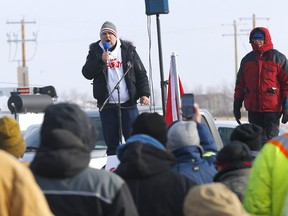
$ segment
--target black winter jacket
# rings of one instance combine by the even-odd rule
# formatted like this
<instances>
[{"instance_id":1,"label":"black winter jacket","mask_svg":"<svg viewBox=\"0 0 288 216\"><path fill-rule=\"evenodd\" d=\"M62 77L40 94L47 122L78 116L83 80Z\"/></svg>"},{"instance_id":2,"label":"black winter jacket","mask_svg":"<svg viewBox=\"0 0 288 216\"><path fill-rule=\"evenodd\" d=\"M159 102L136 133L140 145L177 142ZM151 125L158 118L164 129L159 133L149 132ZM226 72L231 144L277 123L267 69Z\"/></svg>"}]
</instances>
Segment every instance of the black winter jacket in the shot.
<instances>
[{"instance_id":1,"label":"black winter jacket","mask_svg":"<svg viewBox=\"0 0 288 216\"><path fill-rule=\"evenodd\" d=\"M128 62L132 64L132 67L129 71L125 77L126 84L128 89L131 105L134 105L140 97L145 96L150 97L150 91L147 74L143 64L137 52L135 47L130 42L121 40L121 51L122 57L123 73L127 70L128 66ZM96 42L91 44L90 46L88 55L86 59L86 62L82 69L82 73L85 78L89 80L93 80L93 95L96 100L97 98L97 106L100 107L108 96L109 94L107 86L107 65L102 60L103 49L99 46L100 40Z\"/></svg>"},{"instance_id":2,"label":"black winter jacket","mask_svg":"<svg viewBox=\"0 0 288 216\"><path fill-rule=\"evenodd\" d=\"M35 177L36 181L42 190L48 202L51 211L57 216L76 215L81 216L91 215L106 216L125 216L138 215L134 202L128 187L124 180L112 172L90 168L88 165L90 158L90 153L80 139L70 132L62 129L54 129L49 134L49 146L55 148L44 147L41 145L30 167Z\"/></svg>"},{"instance_id":3,"label":"black winter jacket","mask_svg":"<svg viewBox=\"0 0 288 216\"><path fill-rule=\"evenodd\" d=\"M134 199L139 215L144 216L171 216L179 216L183 215L183 206L184 198L190 188L196 184L195 182L184 176L171 170L172 166L176 163L175 159L171 153L168 153L163 149L156 148L154 144L158 141L151 137L143 135L134 135L128 139L126 144L121 146L121 153L119 156L120 163L115 172L121 176L127 183ZM134 142L130 142L131 139L139 141Z\"/></svg>"}]
</instances>

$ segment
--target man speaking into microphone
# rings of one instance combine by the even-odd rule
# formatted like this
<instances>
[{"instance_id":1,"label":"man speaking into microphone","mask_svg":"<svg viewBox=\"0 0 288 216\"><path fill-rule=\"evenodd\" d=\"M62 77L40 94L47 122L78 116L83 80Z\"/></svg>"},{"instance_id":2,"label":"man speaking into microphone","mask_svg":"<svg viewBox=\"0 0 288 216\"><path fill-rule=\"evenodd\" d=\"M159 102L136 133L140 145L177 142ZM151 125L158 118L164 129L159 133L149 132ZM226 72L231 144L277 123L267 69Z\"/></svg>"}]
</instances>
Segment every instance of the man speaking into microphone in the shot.
<instances>
[{"instance_id":1,"label":"man speaking into microphone","mask_svg":"<svg viewBox=\"0 0 288 216\"><path fill-rule=\"evenodd\" d=\"M85 78L89 80L93 80L93 95L97 102L97 107L99 108L104 138L107 145L107 155L115 155L117 148L121 142L122 139L121 132L126 140L129 137L132 124L139 114L137 103L138 99L140 99L140 104L149 105L150 90L148 80L147 73L140 58L131 42L123 40L118 38L116 26L111 22L105 21L100 30L100 40L90 45L88 55L85 64L82 69L82 73Z\"/></svg>"}]
</instances>

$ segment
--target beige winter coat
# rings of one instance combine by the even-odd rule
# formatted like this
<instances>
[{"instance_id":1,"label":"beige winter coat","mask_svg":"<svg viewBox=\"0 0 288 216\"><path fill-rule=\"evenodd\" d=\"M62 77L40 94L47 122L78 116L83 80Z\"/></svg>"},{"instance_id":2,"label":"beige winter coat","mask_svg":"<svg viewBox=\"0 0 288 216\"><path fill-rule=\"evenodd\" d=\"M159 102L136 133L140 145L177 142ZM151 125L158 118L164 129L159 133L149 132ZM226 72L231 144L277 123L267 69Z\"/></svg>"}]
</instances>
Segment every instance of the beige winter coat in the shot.
<instances>
[{"instance_id":1,"label":"beige winter coat","mask_svg":"<svg viewBox=\"0 0 288 216\"><path fill-rule=\"evenodd\" d=\"M41 190L36 183L32 174L30 170L24 165L11 155L1 150L0 151L0 216L49 216L53 215L50 210L45 198Z\"/></svg>"}]
</instances>

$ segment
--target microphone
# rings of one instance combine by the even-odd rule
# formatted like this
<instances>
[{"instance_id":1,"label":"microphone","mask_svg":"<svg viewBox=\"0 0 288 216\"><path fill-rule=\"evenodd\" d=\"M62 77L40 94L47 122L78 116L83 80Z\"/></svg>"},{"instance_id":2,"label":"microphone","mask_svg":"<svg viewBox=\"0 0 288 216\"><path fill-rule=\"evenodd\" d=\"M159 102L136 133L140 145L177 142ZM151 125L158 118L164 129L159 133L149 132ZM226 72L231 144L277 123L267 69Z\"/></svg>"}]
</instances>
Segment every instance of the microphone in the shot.
<instances>
[{"instance_id":1,"label":"microphone","mask_svg":"<svg viewBox=\"0 0 288 216\"><path fill-rule=\"evenodd\" d=\"M110 48L110 44L107 40L103 45L105 52L107 52Z\"/></svg>"}]
</instances>

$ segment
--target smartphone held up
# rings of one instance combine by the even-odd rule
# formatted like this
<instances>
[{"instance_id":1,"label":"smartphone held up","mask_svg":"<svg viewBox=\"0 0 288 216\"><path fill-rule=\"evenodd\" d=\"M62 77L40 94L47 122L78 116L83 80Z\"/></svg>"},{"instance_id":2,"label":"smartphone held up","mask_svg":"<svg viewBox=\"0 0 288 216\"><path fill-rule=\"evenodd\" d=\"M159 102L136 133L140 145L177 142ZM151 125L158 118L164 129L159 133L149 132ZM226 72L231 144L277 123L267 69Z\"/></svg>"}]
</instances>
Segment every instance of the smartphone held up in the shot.
<instances>
[{"instance_id":1,"label":"smartphone held up","mask_svg":"<svg viewBox=\"0 0 288 216\"><path fill-rule=\"evenodd\" d=\"M185 93L187 94L183 94L182 97L181 101L182 107L182 117L188 119L192 119L195 111L194 108L194 94L192 93Z\"/></svg>"}]
</instances>

